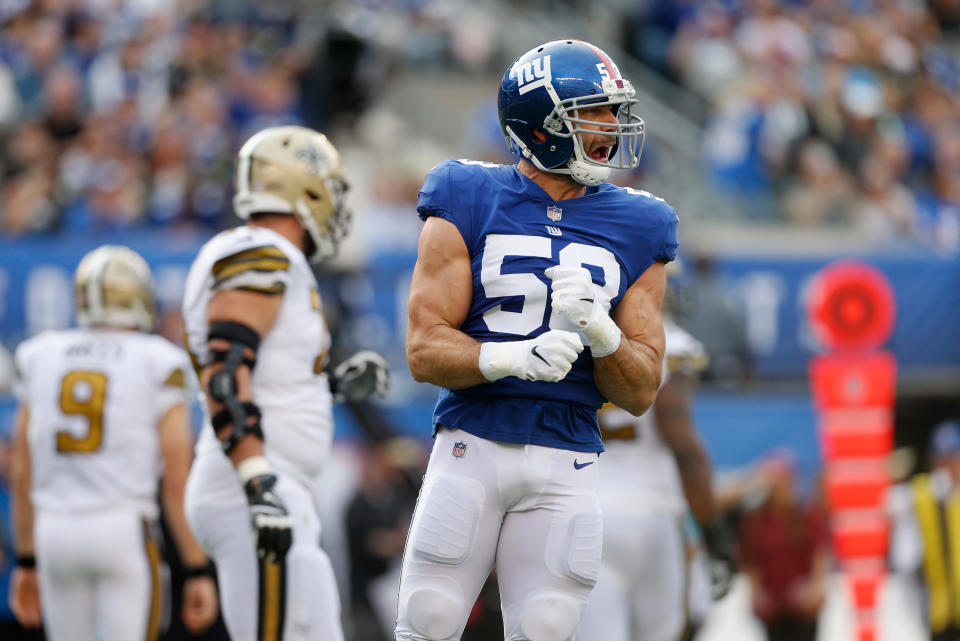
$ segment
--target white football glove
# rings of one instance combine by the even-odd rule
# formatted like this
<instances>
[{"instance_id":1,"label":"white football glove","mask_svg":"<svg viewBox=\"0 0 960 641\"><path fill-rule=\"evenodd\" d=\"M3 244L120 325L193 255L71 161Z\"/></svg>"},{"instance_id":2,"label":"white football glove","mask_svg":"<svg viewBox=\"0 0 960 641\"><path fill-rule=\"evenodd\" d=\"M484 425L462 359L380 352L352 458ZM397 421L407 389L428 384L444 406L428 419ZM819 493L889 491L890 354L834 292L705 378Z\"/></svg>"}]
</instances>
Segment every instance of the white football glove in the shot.
<instances>
[{"instance_id":1,"label":"white football glove","mask_svg":"<svg viewBox=\"0 0 960 641\"><path fill-rule=\"evenodd\" d=\"M557 265L545 270L545 275L552 280L551 304L553 312L565 317L586 338L593 356L598 357L606 356L616 351L619 346L622 334L619 328L608 314L597 286L593 283L591 274L586 268Z\"/></svg>"},{"instance_id":2,"label":"white football glove","mask_svg":"<svg viewBox=\"0 0 960 641\"><path fill-rule=\"evenodd\" d=\"M523 341L493 342L482 343L480 352L479 365L481 373L491 382L507 376L514 376L525 380L554 382L562 380L567 374L584 347L578 333L561 330L550 330L535 338Z\"/></svg>"},{"instance_id":3,"label":"white football glove","mask_svg":"<svg viewBox=\"0 0 960 641\"><path fill-rule=\"evenodd\" d=\"M365 400L375 394L382 397L386 395L389 385L388 374L389 362L380 354L371 350L363 350L354 354L335 367L330 375L330 386L333 393L333 397L336 402L356 402Z\"/></svg>"}]
</instances>

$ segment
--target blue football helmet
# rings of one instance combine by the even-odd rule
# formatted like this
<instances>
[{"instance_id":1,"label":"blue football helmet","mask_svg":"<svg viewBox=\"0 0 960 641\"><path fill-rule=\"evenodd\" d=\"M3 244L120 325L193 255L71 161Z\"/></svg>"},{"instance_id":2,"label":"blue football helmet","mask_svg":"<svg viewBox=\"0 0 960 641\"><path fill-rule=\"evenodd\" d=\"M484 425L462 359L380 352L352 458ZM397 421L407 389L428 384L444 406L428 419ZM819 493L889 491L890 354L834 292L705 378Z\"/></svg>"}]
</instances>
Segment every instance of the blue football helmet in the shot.
<instances>
[{"instance_id":1,"label":"blue football helmet","mask_svg":"<svg viewBox=\"0 0 960 641\"><path fill-rule=\"evenodd\" d=\"M578 40L557 40L535 47L518 58L505 73L498 94L498 105L501 127L510 150L543 171L570 175L581 184L598 185L609 176L611 169L632 169L638 167L644 141L644 121L631 111L637 102L632 85L622 77L616 65L608 55L594 45ZM615 140L605 159L592 158L584 148L581 133L595 133L602 128ZM580 110L608 105L617 117L617 124L580 118ZM542 132L546 140L539 141L533 131Z\"/></svg>"}]
</instances>

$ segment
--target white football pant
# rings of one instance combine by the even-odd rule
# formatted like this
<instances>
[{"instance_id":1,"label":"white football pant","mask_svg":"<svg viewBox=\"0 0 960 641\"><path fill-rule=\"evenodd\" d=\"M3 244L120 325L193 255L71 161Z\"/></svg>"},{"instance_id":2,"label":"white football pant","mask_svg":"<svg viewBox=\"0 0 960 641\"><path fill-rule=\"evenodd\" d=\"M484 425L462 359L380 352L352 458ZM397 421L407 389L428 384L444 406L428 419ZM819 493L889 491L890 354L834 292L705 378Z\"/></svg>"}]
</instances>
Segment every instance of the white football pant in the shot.
<instances>
[{"instance_id":1,"label":"white football pant","mask_svg":"<svg viewBox=\"0 0 960 641\"><path fill-rule=\"evenodd\" d=\"M606 514L604 521L603 563L599 579L591 597L576 641L679 641L686 625L687 615L686 599L687 571L685 544L681 519L670 513L651 510L647 515L628 515Z\"/></svg>"},{"instance_id":2,"label":"white football pant","mask_svg":"<svg viewBox=\"0 0 960 641\"><path fill-rule=\"evenodd\" d=\"M293 543L283 564L270 563L258 558L250 515L244 491L227 458L217 455L207 455L196 458L190 473L185 500L185 511L191 530L216 564L223 618L232 641L343 641L339 596L330 560L320 546L320 524L312 495L303 485L280 473L274 490L284 503L293 520Z\"/></svg>"},{"instance_id":3,"label":"white football pant","mask_svg":"<svg viewBox=\"0 0 960 641\"><path fill-rule=\"evenodd\" d=\"M154 641L159 634L163 591L161 579L160 551L141 515L131 508L106 512L59 513L37 510L35 522L36 550L44 625L49 641Z\"/></svg>"},{"instance_id":4,"label":"white football pant","mask_svg":"<svg viewBox=\"0 0 960 641\"><path fill-rule=\"evenodd\" d=\"M600 568L602 521L597 492L598 455L533 445L517 445L486 440L459 430L442 430L437 434L409 533L402 566L396 640L447 641L460 639L469 613L495 562L500 590L506 640L510 641L567 641L573 638Z\"/></svg>"}]
</instances>

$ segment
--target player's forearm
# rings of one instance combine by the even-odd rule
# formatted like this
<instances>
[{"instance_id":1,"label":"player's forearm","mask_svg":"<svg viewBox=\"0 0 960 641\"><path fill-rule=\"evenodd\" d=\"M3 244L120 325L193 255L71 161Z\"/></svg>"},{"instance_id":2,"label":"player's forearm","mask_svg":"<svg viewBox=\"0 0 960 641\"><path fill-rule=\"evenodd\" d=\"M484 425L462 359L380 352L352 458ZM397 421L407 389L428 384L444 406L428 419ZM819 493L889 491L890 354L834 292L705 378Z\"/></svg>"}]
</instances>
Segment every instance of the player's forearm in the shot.
<instances>
[{"instance_id":1,"label":"player's forearm","mask_svg":"<svg viewBox=\"0 0 960 641\"><path fill-rule=\"evenodd\" d=\"M203 387L212 419L229 405L230 411L229 421L214 430L235 466L252 457L263 456L262 435L251 433L251 429L259 430L259 413L256 407L247 407L253 400L252 373L261 339L269 333L285 299L282 295L268 295L236 289L215 292L208 305L207 314L210 327L207 345L212 354L219 352L206 366L201 377ZM236 415L245 416L246 425L233 425ZM243 359L239 362L230 362L239 347ZM214 390L211 386L217 374L222 374Z\"/></svg>"},{"instance_id":2,"label":"player's forearm","mask_svg":"<svg viewBox=\"0 0 960 641\"><path fill-rule=\"evenodd\" d=\"M33 531L34 511L29 495L29 482L26 483L27 487L23 487L24 483L18 479L18 474L15 467L12 474L13 490L13 517L15 544L15 551L18 556L32 556L35 552Z\"/></svg>"},{"instance_id":3,"label":"player's forearm","mask_svg":"<svg viewBox=\"0 0 960 641\"><path fill-rule=\"evenodd\" d=\"M694 517L700 525L706 526L715 522L718 516L718 511L712 488L712 475L710 461L703 447L698 444L683 448L674 452L678 467L686 499Z\"/></svg>"},{"instance_id":4,"label":"player's forearm","mask_svg":"<svg viewBox=\"0 0 960 641\"><path fill-rule=\"evenodd\" d=\"M31 469L30 452L27 436L27 431L29 420L29 411L26 405L21 405L18 410L15 426L11 466L11 494L13 502L12 510L16 553L21 556L32 556L35 550L33 530L34 512L30 496L31 490Z\"/></svg>"},{"instance_id":5,"label":"player's forearm","mask_svg":"<svg viewBox=\"0 0 960 641\"><path fill-rule=\"evenodd\" d=\"M169 478L165 476L163 483L161 495L167 524L174 539L183 564L189 568L195 568L207 564L207 558L202 548L193 536L189 528L184 514L183 501L185 486L185 479L179 478Z\"/></svg>"},{"instance_id":6,"label":"player's forearm","mask_svg":"<svg viewBox=\"0 0 960 641\"><path fill-rule=\"evenodd\" d=\"M599 391L606 399L636 416L643 414L653 403L661 381L662 369L661 357L656 351L640 342L628 339L624 336L618 349L610 355L593 359L595 381Z\"/></svg>"},{"instance_id":7,"label":"player's forearm","mask_svg":"<svg viewBox=\"0 0 960 641\"><path fill-rule=\"evenodd\" d=\"M241 438L229 453L228 456L235 466L245 459L255 456L260 456L264 453L262 440L257 436L250 433ZM252 402L252 373L246 365L241 365L236 372L237 400L241 403ZM212 398L209 392L205 395L209 416L214 417L225 408L224 404ZM205 390L209 388L209 382L214 373L222 369L222 364L218 363L207 367L203 372L201 378ZM233 428L232 423L214 432L220 442L226 441ZM216 342L212 345L223 348L222 342ZM247 417L252 421L252 417Z\"/></svg>"},{"instance_id":8,"label":"player's forearm","mask_svg":"<svg viewBox=\"0 0 960 641\"><path fill-rule=\"evenodd\" d=\"M164 470L160 488L160 497L167 523L172 534L181 558L188 567L197 567L206 564L206 556L190 532L184 515L183 502L192 456L192 436L190 431L188 410L185 403L178 403L170 408L161 418L158 425L159 441Z\"/></svg>"},{"instance_id":9,"label":"player's forearm","mask_svg":"<svg viewBox=\"0 0 960 641\"><path fill-rule=\"evenodd\" d=\"M259 456L264 454L263 442L257 435L249 434L242 437L228 455L232 463L236 466L242 461L254 456ZM225 407L222 404L210 401L208 396L208 409L210 416L214 416ZM215 433L218 439L222 442L226 440L230 426L228 426ZM240 398L241 402L248 399Z\"/></svg>"},{"instance_id":10,"label":"player's forearm","mask_svg":"<svg viewBox=\"0 0 960 641\"><path fill-rule=\"evenodd\" d=\"M444 325L437 325L428 329L410 329L407 336L407 362L413 378L419 382L426 382L450 389L460 389L488 382L479 369L479 357L481 343L460 331Z\"/></svg>"}]
</instances>

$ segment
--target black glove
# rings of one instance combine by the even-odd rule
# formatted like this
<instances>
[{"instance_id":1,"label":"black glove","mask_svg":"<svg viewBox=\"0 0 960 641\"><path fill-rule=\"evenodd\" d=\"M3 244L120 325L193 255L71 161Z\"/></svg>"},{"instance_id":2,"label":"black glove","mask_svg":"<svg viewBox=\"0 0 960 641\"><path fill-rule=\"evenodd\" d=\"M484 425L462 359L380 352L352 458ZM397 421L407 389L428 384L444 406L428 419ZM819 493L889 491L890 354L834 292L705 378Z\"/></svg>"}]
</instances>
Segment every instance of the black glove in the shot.
<instances>
[{"instance_id":1,"label":"black glove","mask_svg":"<svg viewBox=\"0 0 960 641\"><path fill-rule=\"evenodd\" d=\"M734 576L737 571L737 566L735 554L735 545L732 533L725 520L721 518L709 525L701 527L704 543L708 556L711 581L711 595L714 601L724 597L730 590Z\"/></svg>"},{"instance_id":2,"label":"black glove","mask_svg":"<svg viewBox=\"0 0 960 641\"><path fill-rule=\"evenodd\" d=\"M278 477L271 473L251 477L244 486L247 497L256 538L256 547L258 556L272 562L282 562L292 543L292 521L281 499L272 491Z\"/></svg>"},{"instance_id":3,"label":"black glove","mask_svg":"<svg viewBox=\"0 0 960 641\"><path fill-rule=\"evenodd\" d=\"M335 367L330 376L330 385L334 400L338 402L348 401L353 402L365 400L374 394L384 397L388 390L388 374L389 362L379 353L369 350L364 350L356 353Z\"/></svg>"}]
</instances>

